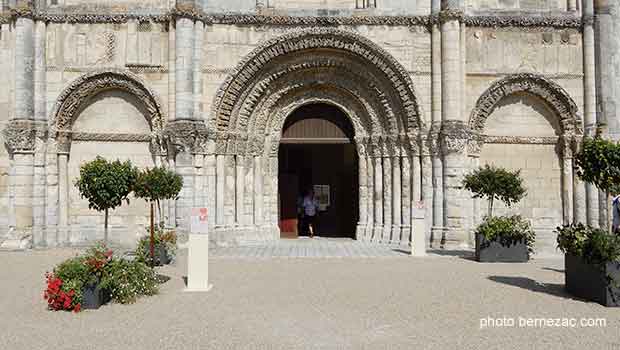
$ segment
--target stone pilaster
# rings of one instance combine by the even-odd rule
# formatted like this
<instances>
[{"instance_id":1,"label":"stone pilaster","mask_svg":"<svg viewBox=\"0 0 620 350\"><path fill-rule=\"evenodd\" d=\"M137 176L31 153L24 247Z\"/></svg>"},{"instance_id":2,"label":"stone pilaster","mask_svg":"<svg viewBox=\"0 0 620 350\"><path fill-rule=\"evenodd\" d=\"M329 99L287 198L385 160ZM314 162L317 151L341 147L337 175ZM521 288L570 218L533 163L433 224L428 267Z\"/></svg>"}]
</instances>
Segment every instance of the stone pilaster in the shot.
<instances>
[{"instance_id":1,"label":"stone pilaster","mask_svg":"<svg viewBox=\"0 0 620 350\"><path fill-rule=\"evenodd\" d=\"M425 208L426 246L430 245L432 234L431 230L433 226L434 213L433 198L433 165L430 150L428 149L425 137L422 141L421 158L421 172L422 190L421 199L424 203Z\"/></svg>"},{"instance_id":2,"label":"stone pilaster","mask_svg":"<svg viewBox=\"0 0 620 350\"><path fill-rule=\"evenodd\" d=\"M572 162L573 168L573 215L573 222L578 223L587 223L587 210L586 189L585 184L577 175L577 167L575 163L576 162ZM582 142L581 138L575 138L572 143L572 150L573 154L578 154L580 151Z\"/></svg>"},{"instance_id":3,"label":"stone pilaster","mask_svg":"<svg viewBox=\"0 0 620 350\"><path fill-rule=\"evenodd\" d=\"M372 239L375 222L374 213L374 174L374 163L370 153L370 147L365 157L367 168L367 190L366 207L365 205L367 222L366 229L364 235L366 241L370 241Z\"/></svg>"},{"instance_id":4,"label":"stone pilaster","mask_svg":"<svg viewBox=\"0 0 620 350\"><path fill-rule=\"evenodd\" d=\"M205 167L206 187L205 189L206 205L208 213L208 223L209 229L211 232L215 228L216 218L216 160L216 156L213 154L207 154L204 161L205 163Z\"/></svg>"},{"instance_id":5,"label":"stone pilaster","mask_svg":"<svg viewBox=\"0 0 620 350\"><path fill-rule=\"evenodd\" d=\"M224 167L225 171L224 203L224 222L227 229L232 228L235 222L235 194L236 196L235 185L236 178L235 169L236 164L234 155L225 155L225 163Z\"/></svg>"}]
</instances>

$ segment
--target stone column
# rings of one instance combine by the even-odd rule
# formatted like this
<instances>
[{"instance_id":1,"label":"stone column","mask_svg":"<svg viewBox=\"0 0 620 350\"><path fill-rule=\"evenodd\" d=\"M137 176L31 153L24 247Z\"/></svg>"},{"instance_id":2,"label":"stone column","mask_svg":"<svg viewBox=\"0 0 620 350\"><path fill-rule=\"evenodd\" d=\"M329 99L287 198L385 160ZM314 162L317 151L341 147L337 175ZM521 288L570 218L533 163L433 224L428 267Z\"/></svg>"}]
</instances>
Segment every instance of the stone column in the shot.
<instances>
[{"instance_id":1,"label":"stone column","mask_svg":"<svg viewBox=\"0 0 620 350\"><path fill-rule=\"evenodd\" d=\"M188 150L177 152L175 164L176 165L175 170L183 179L183 187L179 195L176 206L176 221L179 228L185 232L189 232L190 226L189 220L191 215L191 210L195 202L195 173L193 155Z\"/></svg>"},{"instance_id":2,"label":"stone column","mask_svg":"<svg viewBox=\"0 0 620 350\"><path fill-rule=\"evenodd\" d=\"M596 96L596 73L595 44L594 17L593 0L583 0L583 45L584 89L584 127L585 135L591 137L595 135L597 121L596 110L597 97ZM585 186L587 224L593 227L599 227L599 219L598 215L599 207L598 190L592 183L586 183Z\"/></svg>"},{"instance_id":3,"label":"stone column","mask_svg":"<svg viewBox=\"0 0 620 350\"><path fill-rule=\"evenodd\" d=\"M377 242L381 241L383 230L383 169L382 158L380 154L380 150L377 150L379 154L375 154L373 158L374 174L374 223L375 223L373 232L372 241Z\"/></svg>"},{"instance_id":4,"label":"stone column","mask_svg":"<svg viewBox=\"0 0 620 350\"><path fill-rule=\"evenodd\" d=\"M427 162L429 166L427 170L430 178L429 187L429 195L425 200L427 209L426 216L429 222L429 243L432 247L435 242L439 242L443 235L443 190L442 159L437 147L442 117L442 34L439 22L432 24L431 37L431 67L432 71L431 80L431 120L432 126L430 134L424 145L427 149L428 153ZM441 9L440 0L432 0L432 11L433 15L438 15Z\"/></svg>"},{"instance_id":5,"label":"stone column","mask_svg":"<svg viewBox=\"0 0 620 350\"><path fill-rule=\"evenodd\" d=\"M204 23L196 20L194 28L193 53L192 63L192 69L193 89L192 87L193 106L192 111L194 116L194 120L199 120L203 119L202 113L203 111L203 100L202 102L203 84L202 60L203 54L203 42L205 27Z\"/></svg>"},{"instance_id":6,"label":"stone column","mask_svg":"<svg viewBox=\"0 0 620 350\"><path fill-rule=\"evenodd\" d=\"M216 182L217 184L216 175L216 156L213 154L207 154L205 157L205 167L206 187L205 191L206 201L206 205L208 213L208 225L211 233L215 227L216 221Z\"/></svg>"},{"instance_id":7,"label":"stone column","mask_svg":"<svg viewBox=\"0 0 620 350\"><path fill-rule=\"evenodd\" d=\"M392 177L392 211L393 215L392 222L392 233L390 238L390 242L396 244L400 243L402 221L401 223L402 216L401 197L402 197L401 188L401 169L399 148L398 145L395 149L396 151L394 157L392 157Z\"/></svg>"},{"instance_id":8,"label":"stone column","mask_svg":"<svg viewBox=\"0 0 620 350\"><path fill-rule=\"evenodd\" d=\"M572 12L576 12L577 10L577 4L576 0L568 0L568 11ZM589 0L585 0L583 1L587 1Z\"/></svg>"},{"instance_id":9,"label":"stone column","mask_svg":"<svg viewBox=\"0 0 620 350\"><path fill-rule=\"evenodd\" d=\"M168 228L172 229L176 229L177 225L176 218L176 201L171 199L168 203L168 221L166 224ZM176 171L176 165L174 151L173 153L169 148L168 153L168 157L167 161L169 169Z\"/></svg>"},{"instance_id":10,"label":"stone column","mask_svg":"<svg viewBox=\"0 0 620 350\"><path fill-rule=\"evenodd\" d=\"M253 204L254 195L253 192L255 187L254 182L254 155L249 154L244 157L245 168L244 166L244 176L245 178L243 196L243 226L247 229L251 229L253 222L253 211L254 213Z\"/></svg>"},{"instance_id":11,"label":"stone column","mask_svg":"<svg viewBox=\"0 0 620 350\"><path fill-rule=\"evenodd\" d=\"M561 153L562 161L562 189L563 211L563 218L564 224L569 224L573 222L573 167L572 150L571 146L572 140L567 136L563 136L560 141L561 143L562 155Z\"/></svg>"},{"instance_id":12,"label":"stone column","mask_svg":"<svg viewBox=\"0 0 620 350\"><path fill-rule=\"evenodd\" d=\"M402 171L402 227L400 239L400 245L408 245L410 241L412 224L411 219L411 205L413 200L412 195L412 178L415 174L412 175L411 158L408 150L403 149L401 161Z\"/></svg>"},{"instance_id":13,"label":"stone column","mask_svg":"<svg viewBox=\"0 0 620 350\"><path fill-rule=\"evenodd\" d=\"M358 182L359 186L359 199L358 203L359 209L359 219L356 230L356 240L365 240L365 236L367 221L367 213L368 187L367 183L368 177L368 170L365 148L362 140L358 140L357 143L359 167L358 174L359 178Z\"/></svg>"},{"instance_id":14,"label":"stone column","mask_svg":"<svg viewBox=\"0 0 620 350\"><path fill-rule=\"evenodd\" d=\"M466 126L463 120L461 103L462 95L462 65L460 48L461 24L462 13L459 9L446 6L440 14L441 26L442 90L442 110L441 147L443 155L443 173L444 217L445 233L443 241L445 247L460 247L468 245L468 239L463 227L464 221L464 203L461 191L461 182L466 160L463 150L467 139Z\"/></svg>"},{"instance_id":15,"label":"stone column","mask_svg":"<svg viewBox=\"0 0 620 350\"><path fill-rule=\"evenodd\" d=\"M68 159L69 153L67 152L58 152L58 170L59 188L58 197L59 207L58 230L58 242L61 246L69 242L69 189L68 164Z\"/></svg>"},{"instance_id":16,"label":"stone column","mask_svg":"<svg viewBox=\"0 0 620 350\"><path fill-rule=\"evenodd\" d=\"M364 239L367 241L371 241L373 236L373 232L375 223L374 212L374 185L375 181L374 172L374 166L373 159L370 155L370 149L369 149L366 156L364 157L367 165L367 194L365 204L367 223L366 228L364 234Z\"/></svg>"},{"instance_id":17,"label":"stone column","mask_svg":"<svg viewBox=\"0 0 620 350\"><path fill-rule=\"evenodd\" d=\"M431 237L430 242L433 247L442 242L444 233L444 214L443 169L443 161L438 150L433 150L433 154L431 159L432 171L432 220Z\"/></svg>"},{"instance_id":18,"label":"stone column","mask_svg":"<svg viewBox=\"0 0 620 350\"><path fill-rule=\"evenodd\" d=\"M243 215L245 179L245 160L243 156L237 154L236 159L236 169L235 192L235 226L243 226Z\"/></svg>"},{"instance_id":19,"label":"stone column","mask_svg":"<svg viewBox=\"0 0 620 350\"><path fill-rule=\"evenodd\" d=\"M263 224L263 200L264 196L263 191L263 174L262 161L261 156L256 155L254 158L254 180L255 184L254 191L254 221L255 229L259 230L259 229Z\"/></svg>"},{"instance_id":20,"label":"stone column","mask_svg":"<svg viewBox=\"0 0 620 350\"><path fill-rule=\"evenodd\" d=\"M225 164L225 155L219 154L216 157L216 228L220 228L225 225L225 221L224 216L225 216L224 205L225 181L226 177Z\"/></svg>"},{"instance_id":21,"label":"stone column","mask_svg":"<svg viewBox=\"0 0 620 350\"><path fill-rule=\"evenodd\" d=\"M429 246L431 241L431 229L433 225L434 214L433 199L433 166L431 157L427 150L423 150L421 158L422 198L420 199L424 202L425 210L426 245Z\"/></svg>"},{"instance_id":22,"label":"stone column","mask_svg":"<svg viewBox=\"0 0 620 350\"><path fill-rule=\"evenodd\" d=\"M279 218L279 205L278 182L278 160L277 156L272 156L274 157L269 157L269 171L270 195L270 217L269 215L270 223L270 228L271 236L269 237L271 240L275 240L280 239Z\"/></svg>"},{"instance_id":23,"label":"stone column","mask_svg":"<svg viewBox=\"0 0 620 350\"><path fill-rule=\"evenodd\" d=\"M233 227L235 220L235 205L236 203L235 198L236 194L235 185L236 176L235 171L236 169L235 164L236 164L234 155L225 155L225 176L224 199L224 222L227 230Z\"/></svg>"},{"instance_id":24,"label":"stone column","mask_svg":"<svg viewBox=\"0 0 620 350\"><path fill-rule=\"evenodd\" d=\"M391 235L393 221L392 200L393 193L392 192L392 156L388 152L384 152L383 161L383 168L382 166L383 174L383 220L384 218L383 232L381 238L381 243L390 243L390 233Z\"/></svg>"},{"instance_id":25,"label":"stone column","mask_svg":"<svg viewBox=\"0 0 620 350\"><path fill-rule=\"evenodd\" d=\"M175 115L177 120L185 120L194 118L194 54L194 24L193 20L183 17L176 18L175 45L175 94L176 106Z\"/></svg>"}]
</instances>

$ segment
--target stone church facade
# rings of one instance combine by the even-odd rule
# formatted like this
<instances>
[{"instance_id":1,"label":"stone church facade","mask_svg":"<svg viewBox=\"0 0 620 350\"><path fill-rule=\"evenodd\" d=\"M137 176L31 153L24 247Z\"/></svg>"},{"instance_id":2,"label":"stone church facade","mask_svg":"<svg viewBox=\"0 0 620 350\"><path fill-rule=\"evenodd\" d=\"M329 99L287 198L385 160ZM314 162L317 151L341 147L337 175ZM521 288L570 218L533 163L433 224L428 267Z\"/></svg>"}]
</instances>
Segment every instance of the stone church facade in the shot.
<instances>
[{"instance_id":1,"label":"stone church facade","mask_svg":"<svg viewBox=\"0 0 620 350\"><path fill-rule=\"evenodd\" d=\"M102 238L102 214L90 210L73 185L81 163L96 157L130 159L139 167L168 166L183 176L184 188L178 199L164 204L165 224L187 232L189 211L197 206L209 208L212 239L219 244L238 244L279 239L278 151L286 118L303 105L326 104L340 108L353 127L358 174L356 239L407 245L411 236L412 208L424 204L427 246L455 248L472 245L472 231L486 212L486 202L472 199L460 186L463 174L480 165L493 164L522 171L529 196L514 208L499 208L498 213L519 213L533 222L539 254L555 253L555 226L575 221L605 226L599 190L578 180L572 159L584 135L592 135L598 127L614 139L620 136L618 100L619 8L612 0L266 0L1 0L0 67L4 81L0 86L0 125L4 146L0 151L0 243L5 247L48 247L84 244ZM145 231L149 213L145 202L135 199L112 213L110 238L115 243L131 246Z\"/></svg>"}]
</instances>

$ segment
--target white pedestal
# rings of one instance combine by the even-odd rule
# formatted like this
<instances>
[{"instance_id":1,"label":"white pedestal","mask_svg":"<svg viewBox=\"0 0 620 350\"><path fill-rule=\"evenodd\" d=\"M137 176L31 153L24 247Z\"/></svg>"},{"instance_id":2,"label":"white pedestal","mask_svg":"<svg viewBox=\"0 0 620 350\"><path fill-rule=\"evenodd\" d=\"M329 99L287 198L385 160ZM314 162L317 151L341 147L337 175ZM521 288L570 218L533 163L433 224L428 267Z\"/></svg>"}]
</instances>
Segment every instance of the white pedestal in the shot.
<instances>
[{"instance_id":1,"label":"white pedestal","mask_svg":"<svg viewBox=\"0 0 620 350\"><path fill-rule=\"evenodd\" d=\"M426 239L425 208L423 203L416 203L412 211L412 229L411 256L426 256Z\"/></svg>"},{"instance_id":2,"label":"white pedestal","mask_svg":"<svg viewBox=\"0 0 620 350\"><path fill-rule=\"evenodd\" d=\"M213 286L209 284L208 273L208 258L209 234L194 234L190 233L188 243L187 274L187 286L185 291L190 292L204 292L209 291Z\"/></svg>"}]
</instances>

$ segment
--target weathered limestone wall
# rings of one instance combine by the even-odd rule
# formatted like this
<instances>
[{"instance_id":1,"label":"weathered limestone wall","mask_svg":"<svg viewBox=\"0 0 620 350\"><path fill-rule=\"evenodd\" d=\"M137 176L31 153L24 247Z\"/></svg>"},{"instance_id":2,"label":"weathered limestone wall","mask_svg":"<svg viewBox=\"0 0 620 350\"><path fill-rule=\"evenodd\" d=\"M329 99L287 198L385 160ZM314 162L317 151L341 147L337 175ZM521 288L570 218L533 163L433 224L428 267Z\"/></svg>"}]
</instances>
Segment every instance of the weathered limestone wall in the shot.
<instances>
[{"instance_id":1,"label":"weathered limestone wall","mask_svg":"<svg viewBox=\"0 0 620 350\"><path fill-rule=\"evenodd\" d=\"M468 9L477 10L506 10L508 11L513 10L542 11L557 12L569 10L569 3L576 9L577 0L466 0L466 5Z\"/></svg>"},{"instance_id":2,"label":"weathered limestone wall","mask_svg":"<svg viewBox=\"0 0 620 350\"><path fill-rule=\"evenodd\" d=\"M620 140L620 44L620 3L612 0L599 0L594 2L596 15L595 20L595 27L597 79L597 97L599 116L602 122L606 123L608 128L609 136L616 140Z\"/></svg>"},{"instance_id":3,"label":"weathered limestone wall","mask_svg":"<svg viewBox=\"0 0 620 350\"><path fill-rule=\"evenodd\" d=\"M0 63L0 75L6 78L5 83L0 84L0 129L4 129L7 125L12 113L13 107L13 90L14 84L13 80L14 76L10 73L14 70L15 53L14 48L14 32L9 24L2 24L0 27ZM9 186L10 162L9 155L6 147L2 146L0 149L0 242L7 233L10 222L9 200L10 200ZM0 142L4 145L4 138L0 134Z\"/></svg>"},{"instance_id":4,"label":"weathered limestone wall","mask_svg":"<svg viewBox=\"0 0 620 350\"><path fill-rule=\"evenodd\" d=\"M560 157L554 144L512 144L487 142L483 147L480 158L481 165L489 164L513 170L520 170L528 194L521 202L509 209L499 202L495 203L495 215L519 214L530 220L537 234L536 249L541 255L555 252L555 235L553 231L562 221L562 177ZM488 119L485 131L487 135L500 138L513 137L530 137L555 139L561 132L557 117L539 98L526 94L515 94L503 99ZM481 220L487 213L488 202L481 200L481 209L476 220Z\"/></svg>"}]
</instances>

